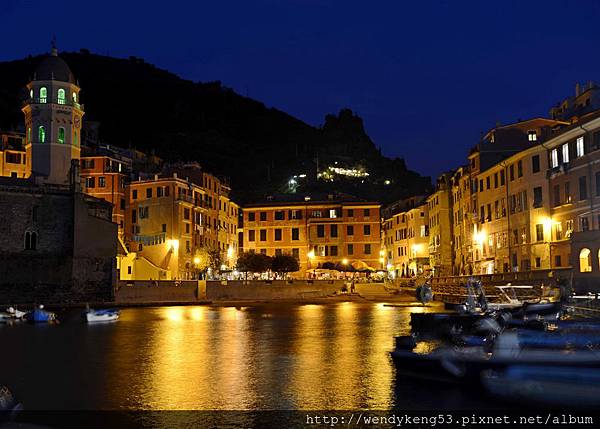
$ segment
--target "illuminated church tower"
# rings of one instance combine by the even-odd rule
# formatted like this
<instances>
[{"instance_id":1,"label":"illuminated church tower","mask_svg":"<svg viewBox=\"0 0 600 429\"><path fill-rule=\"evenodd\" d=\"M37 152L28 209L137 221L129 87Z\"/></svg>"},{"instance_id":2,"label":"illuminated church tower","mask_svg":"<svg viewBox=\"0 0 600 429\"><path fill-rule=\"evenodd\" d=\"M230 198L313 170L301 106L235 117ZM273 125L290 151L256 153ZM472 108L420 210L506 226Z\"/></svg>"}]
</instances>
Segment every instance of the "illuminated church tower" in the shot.
<instances>
[{"instance_id":1,"label":"illuminated church tower","mask_svg":"<svg viewBox=\"0 0 600 429\"><path fill-rule=\"evenodd\" d=\"M82 118L84 114L83 105L79 104L79 93L80 89L69 67L64 60L59 57L56 47L53 42L51 54L40 63L35 72L33 79L27 86L29 95L22 110L25 117L27 162L30 167L31 175L45 183L66 185L70 183L70 174L79 174L71 171L72 160L80 160L80 145Z\"/></svg>"}]
</instances>

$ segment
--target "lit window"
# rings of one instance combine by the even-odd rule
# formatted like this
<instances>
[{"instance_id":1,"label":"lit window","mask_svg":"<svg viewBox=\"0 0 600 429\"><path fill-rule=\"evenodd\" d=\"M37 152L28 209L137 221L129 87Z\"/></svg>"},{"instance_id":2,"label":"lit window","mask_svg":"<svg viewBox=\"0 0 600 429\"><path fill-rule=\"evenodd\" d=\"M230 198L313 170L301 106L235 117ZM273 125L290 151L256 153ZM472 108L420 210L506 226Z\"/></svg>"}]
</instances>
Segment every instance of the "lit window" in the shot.
<instances>
[{"instance_id":1,"label":"lit window","mask_svg":"<svg viewBox=\"0 0 600 429\"><path fill-rule=\"evenodd\" d=\"M76 146L80 145L79 144L79 137L77 131L75 131L74 134L74 139L73 144ZM120 168L120 165L119 166Z\"/></svg>"},{"instance_id":2,"label":"lit window","mask_svg":"<svg viewBox=\"0 0 600 429\"><path fill-rule=\"evenodd\" d=\"M38 129L38 142L41 143L45 143L45 130L44 126L40 126Z\"/></svg>"},{"instance_id":3,"label":"lit window","mask_svg":"<svg viewBox=\"0 0 600 429\"><path fill-rule=\"evenodd\" d=\"M41 89L40 87L40 103L46 103L47 101L47 89L46 87L42 87Z\"/></svg>"},{"instance_id":4,"label":"lit window","mask_svg":"<svg viewBox=\"0 0 600 429\"><path fill-rule=\"evenodd\" d=\"M576 147L577 157L580 157L584 155L584 140L583 136L576 139Z\"/></svg>"},{"instance_id":5,"label":"lit window","mask_svg":"<svg viewBox=\"0 0 600 429\"><path fill-rule=\"evenodd\" d=\"M591 251L587 248L583 248L580 253L579 257L580 267L580 272L591 272L592 270Z\"/></svg>"},{"instance_id":6,"label":"lit window","mask_svg":"<svg viewBox=\"0 0 600 429\"><path fill-rule=\"evenodd\" d=\"M568 143L563 145L562 146L562 157L563 163L568 163L569 161L569 147Z\"/></svg>"},{"instance_id":7,"label":"lit window","mask_svg":"<svg viewBox=\"0 0 600 429\"><path fill-rule=\"evenodd\" d=\"M61 89L58 90L58 95L57 100L58 98L58 104L65 104L65 90L61 88Z\"/></svg>"},{"instance_id":8,"label":"lit window","mask_svg":"<svg viewBox=\"0 0 600 429\"><path fill-rule=\"evenodd\" d=\"M30 98L33 99L34 93L33 89L30 89Z\"/></svg>"},{"instance_id":9,"label":"lit window","mask_svg":"<svg viewBox=\"0 0 600 429\"><path fill-rule=\"evenodd\" d=\"M329 217L331 218L335 218L337 217L336 210L334 209L330 209L329 212Z\"/></svg>"},{"instance_id":10,"label":"lit window","mask_svg":"<svg viewBox=\"0 0 600 429\"><path fill-rule=\"evenodd\" d=\"M28 127L27 130L27 143L31 143L32 139L32 132L31 127Z\"/></svg>"},{"instance_id":11,"label":"lit window","mask_svg":"<svg viewBox=\"0 0 600 429\"><path fill-rule=\"evenodd\" d=\"M551 152L551 167L554 168L558 167L558 151L557 149L553 149Z\"/></svg>"},{"instance_id":12,"label":"lit window","mask_svg":"<svg viewBox=\"0 0 600 429\"><path fill-rule=\"evenodd\" d=\"M535 130L531 130L529 131L528 132L528 140L531 141L537 141L537 132Z\"/></svg>"},{"instance_id":13,"label":"lit window","mask_svg":"<svg viewBox=\"0 0 600 429\"><path fill-rule=\"evenodd\" d=\"M65 129L62 127L61 126L58 130L58 142L62 144L66 143L65 142Z\"/></svg>"},{"instance_id":14,"label":"lit window","mask_svg":"<svg viewBox=\"0 0 600 429\"><path fill-rule=\"evenodd\" d=\"M77 93L73 92L72 97L74 103L77 103Z\"/></svg>"}]
</instances>

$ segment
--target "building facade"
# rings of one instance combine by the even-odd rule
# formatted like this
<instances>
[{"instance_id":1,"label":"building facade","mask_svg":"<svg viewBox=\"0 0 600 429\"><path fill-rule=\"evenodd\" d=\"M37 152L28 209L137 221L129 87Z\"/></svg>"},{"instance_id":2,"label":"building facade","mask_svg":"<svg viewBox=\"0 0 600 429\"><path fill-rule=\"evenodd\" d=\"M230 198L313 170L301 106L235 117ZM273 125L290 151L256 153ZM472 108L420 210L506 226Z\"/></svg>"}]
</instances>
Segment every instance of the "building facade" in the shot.
<instances>
[{"instance_id":1,"label":"building facade","mask_svg":"<svg viewBox=\"0 0 600 429\"><path fill-rule=\"evenodd\" d=\"M381 242L381 232L380 203L362 201L346 196L335 195L298 197L291 195L272 198L266 201L245 206L243 210L243 250L247 252L258 252L271 256L286 254L292 255L299 261L300 271L294 275L303 276L323 267L325 263L349 265L359 270L380 270L384 268L385 260Z\"/></svg>"}]
</instances>

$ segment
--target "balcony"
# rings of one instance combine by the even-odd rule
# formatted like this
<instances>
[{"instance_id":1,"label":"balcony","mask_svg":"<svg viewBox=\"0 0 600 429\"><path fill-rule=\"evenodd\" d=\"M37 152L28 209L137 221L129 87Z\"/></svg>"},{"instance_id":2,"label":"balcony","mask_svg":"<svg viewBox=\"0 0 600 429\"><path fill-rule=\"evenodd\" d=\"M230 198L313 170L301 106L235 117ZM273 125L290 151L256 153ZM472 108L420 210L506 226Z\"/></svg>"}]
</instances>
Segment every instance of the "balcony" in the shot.
<instances>
[{"instance_id":1,"label":"balcony","mask_svg":"<svg viewBox=\"0 0 600 429\"><path fill-rule=\"evenodd\" d=\"M67 99L62 99L46 97L47 98L30 98L22 102L23 106L27 105L40 104L52 104L63 105L76 108L84 111L84 105Z\"/></svg>"}]
</instances>

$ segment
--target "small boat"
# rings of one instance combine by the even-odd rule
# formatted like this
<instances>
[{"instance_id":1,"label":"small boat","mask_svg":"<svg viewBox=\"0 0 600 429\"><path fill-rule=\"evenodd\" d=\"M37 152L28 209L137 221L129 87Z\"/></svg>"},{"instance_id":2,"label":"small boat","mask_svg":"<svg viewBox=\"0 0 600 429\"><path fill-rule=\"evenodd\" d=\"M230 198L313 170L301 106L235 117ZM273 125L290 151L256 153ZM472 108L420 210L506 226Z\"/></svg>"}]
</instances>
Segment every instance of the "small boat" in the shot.
<instances>
[{"instance_id":1,"label":"small boat","mask_svg":"<svg viewBox=\"0 0 600 429\"><path fill-rule=\"evenodd\" d=\"M12 307L10 307L4 312L0 312L0 323L8 323L16 321L22 320L26 314L26 312L21 311L17 310Z\"/></svg>"},{"instance_id":2,"label":"small boat","mask_svg":"<svg viewBox=\"0 0 600 429\"><path fill-rule=\"evenodd\" d=\"M84 314L87 322L89 323L102 322L107 322L119 320L120 312L118 309L102 309L96 310L88 308Z\"/></svg>"},{"instance_id":3,"label":"small boat","mask_svg":"<svg viewBox=\"0 0 600 429\"><path fill-rule=\"evenodd\" d=\"M571 367L523 366L510 366L503 371L494 371L490 370L482 372L482 383L491 394L507 399L519 401L533 401L539 403L563 406L588 407L600 405L600 369Z\"/></svg>"},{"instance_id":4,"label":"small boat","mask_svg":"<svg viewBox=\"0 0 600 429\"><path fill-rule=\"evenodd\" d=\"M49 323L58 322L57 318L55 313L44 310L44 306L41 305L30 312L28 312L24 317L26 321L33 323Z\"/></svg>"},{"instance_id":5,"label":"small boat","mask_svg":"<svg viewBox=\"0 0 600 429\"><path fill-rule=\"evenodd\" d=\"M23 410L22 404L17 401L14 397L10 390L5 386L0 385L0 422L2 419L2 417L8 417L10 421L10 419L19 411Z\"/></svg>"}]
</instances>

